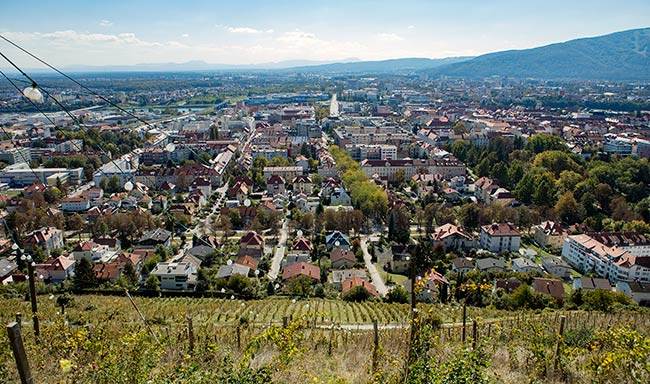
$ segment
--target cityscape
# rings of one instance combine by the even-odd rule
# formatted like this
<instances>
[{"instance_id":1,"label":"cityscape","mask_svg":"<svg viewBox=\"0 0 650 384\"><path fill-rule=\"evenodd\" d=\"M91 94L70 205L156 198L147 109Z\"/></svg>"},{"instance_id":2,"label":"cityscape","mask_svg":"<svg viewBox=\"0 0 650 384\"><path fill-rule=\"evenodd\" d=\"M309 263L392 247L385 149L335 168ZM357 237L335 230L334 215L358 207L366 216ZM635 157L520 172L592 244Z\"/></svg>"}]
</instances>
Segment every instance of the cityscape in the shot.
<instances>
[{"instance_id":1,"label":"cityscape","mask_svg":"<svg viewBox=\"0 0 650 384\"><path fill-rule=\"evenodd\" d=\"M1 315L9 337L2 336L0 374L6 382L117 383L522 383L641 383L650 380L650 32L628 15L629 27L587 37L588 33L550 42L556 35L521 35L536 45L499 46L499 40L472 48L452 39L458 50L419 59L405 33L381 32L376 46L363 40L372 30L360 32L355 50L314 36L328 57L306 51L302 57L282 48L235 61L209 56L216 46L200 45L203 56L176 60L171 44L152 45L170 56L141 59L131 47L95 33L96 49L124 57L98 61L91 51L86 61L75 52L91 49L79 35L40 32L0 29L0 266ZM282 26L260 22L249 27L216 24L221 34L244 35L259 42L288 37ZM115 29L120 22L101 19L98 28ZM419 15L403 31L420 31ZM141 32L136 43L148 51L147 35ZM49 43L68 45L53 57ZM223 43L223 50L237 57L237 49ZM630 6L641 14L647 4ZM387 10L383 3L371 15Z\"/></svg>"}]
</instances>

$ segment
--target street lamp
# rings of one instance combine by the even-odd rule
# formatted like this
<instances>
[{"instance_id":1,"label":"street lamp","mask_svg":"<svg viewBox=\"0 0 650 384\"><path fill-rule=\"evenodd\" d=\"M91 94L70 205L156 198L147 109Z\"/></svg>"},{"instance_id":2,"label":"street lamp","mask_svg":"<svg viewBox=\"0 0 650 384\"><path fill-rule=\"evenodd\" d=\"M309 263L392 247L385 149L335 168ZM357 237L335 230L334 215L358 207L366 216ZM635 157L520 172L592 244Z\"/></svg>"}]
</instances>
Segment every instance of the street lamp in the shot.
<instances>
[{"instance_id":1,"label":"street lamp","mask_svg":"<svg viewBox=\"0 0 650 384\"><path fill-rule=\"evenodd\" d=\"M37 339L40 335L39 318L38 320L37 311L36 289L35 286L35 273L34 268L36 264L32 259L31 255L23 253L23 251L18 245L14 243L11 248L17 253L17 258L21 260L27 264L28 270L28 275L27 277L29 284L31 307L33 315L33 322L34 332Z\"/></svg>"}]
</instances>

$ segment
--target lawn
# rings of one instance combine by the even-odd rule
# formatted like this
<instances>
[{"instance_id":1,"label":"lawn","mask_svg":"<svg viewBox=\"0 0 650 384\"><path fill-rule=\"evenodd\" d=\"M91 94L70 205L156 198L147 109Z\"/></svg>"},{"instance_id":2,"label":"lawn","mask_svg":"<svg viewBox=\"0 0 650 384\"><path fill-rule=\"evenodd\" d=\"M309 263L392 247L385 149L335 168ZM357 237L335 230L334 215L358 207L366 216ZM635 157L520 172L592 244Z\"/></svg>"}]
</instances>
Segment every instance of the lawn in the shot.
<instances>
[{"instance_id":1,"label":"lawn","mask_svg":"<svg viewBox=\"0 0 650 384\"><path fill-rule=\"evenodd\" d=\"M404 281L408 280L408 277L404 275L389 273L384 270L378 263L374 263L374 264L381 276L384 280L387 285L390 282L401 285L405 282ZM388 278L385 277L388 276Z\"/></svg>"}]
</instances>

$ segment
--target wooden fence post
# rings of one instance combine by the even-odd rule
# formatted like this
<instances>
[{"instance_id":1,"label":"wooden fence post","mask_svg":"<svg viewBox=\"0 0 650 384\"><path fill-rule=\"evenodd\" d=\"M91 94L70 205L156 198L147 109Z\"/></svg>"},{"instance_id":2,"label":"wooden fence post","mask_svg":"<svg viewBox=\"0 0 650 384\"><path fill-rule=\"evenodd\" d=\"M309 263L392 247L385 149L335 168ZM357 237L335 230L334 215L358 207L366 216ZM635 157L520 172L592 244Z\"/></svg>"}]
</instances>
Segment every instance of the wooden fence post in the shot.
<instances>
[{"instance_id":1,"label":"wooden fence post","mask_svg":"<svg viewBox=\"0 0 650 384\"><path fill-rule=\"evenodd\" d=\"M477 340L478 336L477 322L478 321L474 320L472 322L472 348L473 350L476 349Z\"/></svg>"},{"instance_id":2,"label":"wooden fence post","mask_svg":"<svg viewBox=\"0 0 650 384\"><path fill-rule=\"evenodd\" d=\"M334 323L332 323L330 331L330 334L328 346L328 355L331 356L332 354L332 341L334 333Z\"/></svg>"},{"instance_id":3,"label":"wooden fence post","mask_svg":"<svg viewBox=\"0 0 650 384\"><path fill-rule=\"evenodd\" d=\"M466 338L466 304L463 305L463 310L462 329L462 335L461 340L462 338L462 342L464 345Z\"/></svg>"},{"instance_id":4,"label":"wooden fence post","mask_svg":"<svg viewBox=\"0 0 650 384\"><path fill-rule=\"evenodd\" d=\"M187 318L188 324L187 323L188 328L187 331L188 331L189 351L190 354L193 354L194 348L194 335L193 324L193 320L192 318L188 316Z\"/></svg>"},{"instance_id":5,"label":"wooden fence post","mask_svg":"<svg viewBox=\"0 0 650 384\"><path fill-rule=\"evenodd\" d=\"M285 328L289 327L288 326L288 317L286 316L285 315L282 319L284 329Z\"/></svg>"},{"instance_id":6,"label":"wooden fence post","mask_svg":"<svg viewBox=\"0 0 650 384\"><path fill-rule=\"evenodd\" d=\"M22 324L22 318L23 316L21 312L17 312L15 316L16 322L20 327Z\"/></svg>"},{"instance_id":7,"label":"wooden fence post","mask_svg":"<svg viewBox=\"0 0 650 384\"><path fill-rule=\"evenodd\" d=\"M562 338L564 330L565 322L566 318L563 314L560 318L559 332L558 335L559 335L555 353L554 370L557 371L558 366L559 362L560 346L563 341Z\"/></svg>"},{"instance_id":8,"label":"wooden fence post","mask_svg":"<svg viewBox=\"0 0 650 384\"><path fill-rule=\"evenodd\" d=\"M378 324L377 319L373 319L374 341L374 346L372 358L372 371L374 374L377 370L378 361L379 347L379 339Z\"/></svg>"},{"instance_id":9,"label":"wooden fence post","mask_svg":"<svg viewBox=\"0 0 650 384\"><path fill-rule=\"evenodd\" d=\"M19 324L15 322L13 322L6 326L10 342L20 376L22 384L34 384L34 382L25 351L21 334L21 328Z\"/></svg>"}]
</instances>

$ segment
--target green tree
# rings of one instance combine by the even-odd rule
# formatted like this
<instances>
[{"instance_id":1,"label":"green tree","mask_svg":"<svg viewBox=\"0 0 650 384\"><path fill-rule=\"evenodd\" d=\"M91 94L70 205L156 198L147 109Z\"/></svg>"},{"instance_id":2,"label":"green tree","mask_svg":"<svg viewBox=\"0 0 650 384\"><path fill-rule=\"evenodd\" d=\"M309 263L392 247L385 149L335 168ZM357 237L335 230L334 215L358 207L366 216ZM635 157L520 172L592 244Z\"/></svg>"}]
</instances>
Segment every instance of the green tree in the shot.
<instances>
[{"instance_id":1,"label":"green tree","mask_svg":"<svg viewBox=\"0 0 650 384\"><path fill-rule=\"evenodd\" d=\"M410 299L409 298L409 292L405 288L400 285L396 285L390 290L388 292L386 296L385 301L389 303L408 303Z\"/></svg>"},{"instance_id":2,"label":"green tree","mask_svg":"<svg viewBox=\"0 0 650 384\"><path fill-rule=\"evenodd\" d=\"M308 297L312 295L312 287L313 281L310 277L303 275L298 275L290 278L286 282L284 288L285 292L291 295L301 296L304 297Z\"/></svg>"},{"instance_id":3,"label":"green tree","mask_svg":"<svg viewBox=\"0 0 650 384\"><path fill-rule=\"evenodd\" d=\"M571 224L581 221L583 214L581 210L582 207L580 206L574 197L572 192L567 191L559 198L554 208L556 212L560 218L564 223Z\"/></svg>"},{"instance_id":4,"label":"green tree","mask_svg":"<svg viewBox=\"0 0 650 384\"><path fill-rule=\"evenodd\" d=\"M129 285L134 286L138 284L139 280L136 269L135 268L130 262L127 262L124 267L122 273L122 277L123 275L126 279Z\"/></svg>"},{"instance_id":5,"label":"green tree","mask_svg":"<svg viewBox=\"0 0 650 384\"><path fill-rule=\"evenodd\" d=\"M357 302L361 302L369 300L372 296L366 288L362 286L355 286L347 292L342 295L343 299L347 301Z\"/></svg>"},{"instance_id":6,"label":"green tree","mask_svg":"<svg viewBox=\"0 0 650 384\"><path fill-rule=\"evenodd\" d=\"M120 178L116 175L112 175L109 179L106 187L109 193L115 193L120 191L121 189L121 185Z\"/></svg>"},{"instance_id":7,"label":"green tree","mask_svg":"<svg viewBox=\"0 0 650 384\"><path fill-rule=\"evenodd\" d=\"M94 288L98 286L98 282L92 265L87 259L83 258L78 261L75 267L75 274L73 278L73 288L78 291L90 288Z\"/></svg>"},{"instance_id":8,"label":"green tree","mask_svg":"<svg viewBox=\"0 0 650 384\"><path fill-rule=\"evenodd\" d=\"M551 207L555 204L555 194L556 190L555 181L552 174L549 172L544 172L543 174L536 177L536 183L532 198L532 201L535 205Z\"/></svg>"},{"instance_id":9,"label":"green tree","mask_svg":"<svg viewBox=\"0 0 650 384\"><path fill-rule=\"evenodd\" d=\"M144 284L144 288L148 290L155 291L160 291L160 281L158 277L154 275L150 275L146 280Z\"/></svg>"},{"instance_id":10,"label":"green tree","mask_svg":"<svg viewBox=\"0 0 650 384\"><path fill-rule=\"evenodd\" d=\"M562 138L556 135L542 134L534 134L528 141L525 147L526 150L531 151L537 154L545 151L554 150L568 151L568 147Z\"/></svg>"}]
</instances>

